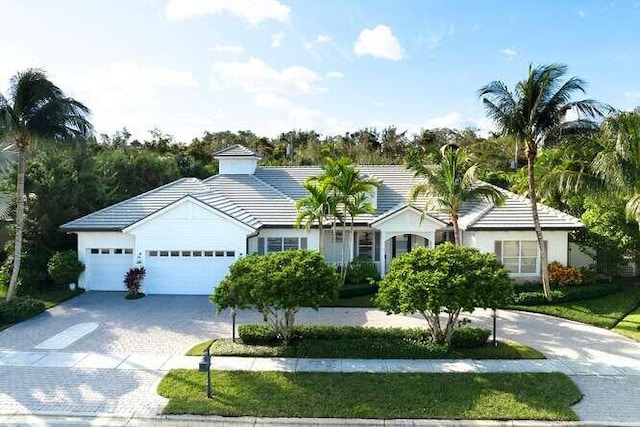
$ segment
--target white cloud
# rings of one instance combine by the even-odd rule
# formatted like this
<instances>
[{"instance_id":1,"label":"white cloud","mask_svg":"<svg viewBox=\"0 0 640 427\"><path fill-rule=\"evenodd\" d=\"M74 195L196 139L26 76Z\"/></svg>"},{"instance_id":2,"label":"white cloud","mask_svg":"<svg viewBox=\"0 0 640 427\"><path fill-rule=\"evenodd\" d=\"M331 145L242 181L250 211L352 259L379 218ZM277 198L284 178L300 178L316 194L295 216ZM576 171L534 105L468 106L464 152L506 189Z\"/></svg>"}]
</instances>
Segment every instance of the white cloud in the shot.
<instances>
[{"instance_id":1,"label":"white cloud","mask_svg":"<svg viewBox=\"0 0 640 427\"><path fill-rule=\"evenodd\" d=\"M282 42L284 38L284 33L285 32L281 31L277 33L276 33L271 36L270 47L275 48L280 47Z\"/></svg>"},{"instance_id":2,"label":"white cloud","mask_svg":"<svg viewBox=\"0 0 640 427\"><path fill-rule=\"evenodd\" d=\"M285 22L289 19L290 11L290 7L277 0L169 0L166 5L165 10L165 16L170 21L179 21L200 16L221 14L225 12L242 19L252 26L268 20L275 20L281 22Z\"/></svg>"},{"instance_id":3,"label":"white cloud","mask_svg":"<svg viewBox=\"0 0 640 427\"><path fill-rule=\"evenodd\" d=\"M353 51L358 56L363 56L368 55L379 58L397 61L403 58L405 54L405 50L400 44L398 40L393 34L391 28L385 25L379 25L372 29L363 29L354 45Z\"/></svg>"},{"instance_id":4,"label":"white cloud","mask_svg":"<svg viewBox=\"0 0 640 427\"><path fill-rule=\"evenodd\" d=\"M261 108L277 110L288 110L293 107L292 103L287 99L278 95L270 93L259 93L254 96L254 101L255 105Z\"/></svg>"},{"instance_id":5,"label":"white cloud","mask_svg":"<svg viewBox=\"0 0 640 427\"><path fill-rule=\"evenodd\" d=\"M519 55L519 52L516 50L512 48L504 48L499 50L499 52L505 56L508 60L512 60L515 57Z\"/></svg>"},{"instance_id":6,"label":"white cloud","mask_svg":"<svg viewBox=\"0 0 640 427\"><path fill-rule=\"evenodd\" d=\"M624 97L631 100L640 100L640 91L625 91L623 94Z\"/></svg>"},{"instance_id":7,"label":"white cloud","mask_svg":"<svg viewBox=\"0 0 640 427\"><path fill-rule=\"evenodd\" d=\"M337 71L330 71L332 72L328 72L326 75L327 78L343 78L344 76L345 75L341 72Z\"/></svg>"},{"instance_id":8,"label":"white cloud","mask_svg":"<svg viewBox=\"0 0 640 427\"><path fill-rule=\"evenodd\" d=\"M253 94L262 93L287 94L305 94L322 91L316 84L322 79L315 71L301 66L293 66L278 70L274 68L257 58L251 58L243 62L229 62L217 61L212 65L211 89L217 90L223 87L238 88L244 92Z\"/></svg>"},{"instance_id":9,"label":"white cloud","mask_svg":"<svg viewBox=\"0 0 640 427\"><path fill-rule=\"evenodd\" d=\"M373 106L374 106L378 108L380 108L384 106L384 103L381 101L375 101L373 102Z\"/></svg>"},{"instance_id":10,"label":"white cloud","mask_svg":"<svg viewBox=\"0 0 640 427\"><path fill-rule=\"evenodd\" d=\"M321 43L325 43L331 41L331 37L328 36L323 34L318 34L316 37L316 43L320 44Z\"/></svg>"},{"instance_id":11,"label":"white cloud","mask_svg":"<svg viewBox=\"0 0 640 427\"><path fill-rule=\"evenodd\" d=\"M245 52L245 50L242 46L238 45L228 45L216 44L216 45L213 49L213 51L217 52L221 52L237 54L241 54Z\"/></svg>"}]
</instances>

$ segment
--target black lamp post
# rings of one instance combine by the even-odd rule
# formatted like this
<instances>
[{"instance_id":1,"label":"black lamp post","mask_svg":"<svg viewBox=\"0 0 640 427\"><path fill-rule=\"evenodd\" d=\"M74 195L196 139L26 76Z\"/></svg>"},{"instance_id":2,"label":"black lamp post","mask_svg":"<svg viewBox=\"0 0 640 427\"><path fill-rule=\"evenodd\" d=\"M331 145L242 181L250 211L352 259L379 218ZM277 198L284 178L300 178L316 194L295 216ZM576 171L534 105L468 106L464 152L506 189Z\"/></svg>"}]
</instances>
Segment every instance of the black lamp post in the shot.
<instances>
[{"instance_id":1,"label":"black lamp post","mask_svg":"<svg viewBox=\"0 0 640 427\"><path fill-rule=\"evenodd\" d=\"M492 344L495 348L498 345L496 337L497 321L497 309L494 308L492 311L493 311L492 315L493 321L493 335Z\"/></svg>"}]
</instances>

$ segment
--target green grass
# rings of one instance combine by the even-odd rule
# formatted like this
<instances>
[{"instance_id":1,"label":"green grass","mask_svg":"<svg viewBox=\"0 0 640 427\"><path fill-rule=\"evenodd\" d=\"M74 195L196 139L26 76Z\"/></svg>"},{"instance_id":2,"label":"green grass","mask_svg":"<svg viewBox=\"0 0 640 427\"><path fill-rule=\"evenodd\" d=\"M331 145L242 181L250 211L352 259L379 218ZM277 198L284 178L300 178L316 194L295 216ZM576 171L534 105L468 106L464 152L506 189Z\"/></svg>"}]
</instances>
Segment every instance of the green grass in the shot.
<instances>
[{"instance_id":1,"label":"green grass","mask_svg":"<svg viewBox=\"0 0 640 427\"><path fill-rule=\"evenodd\" d=\"M628 337L637 341L640 341L640 308L639 308L629 314L621 321L616 325L613 331Z\"/></svg>"},{"instance_id":2,"label":"green grass","mask_svg":"<svg viewBox=\"0 0 640 427\"><path fill-rule=\"evenodd\" d=\"M324 340L307 340L287 346L247 345L239 343L234 343L228 339L215 341L211 348L211 354L217 356L266 357L330 358L381 359L510 359L543 359L545 355L532 348L515 342L499 342L498 348L488 345L472 349L461 349L446 353L434 351L428 346L401 340L383 340L367 338L359 339ZM186 353L191 356L199 356L203 354L205 347L212 341L207 341L197 345Z\"/></svg>"},{"instance_id":3,"label":"green grass","mask_svg":"<svg viewBox=\"0 0 640 427\"><path fill-rule=\"evenodd\" d=\"M565 303L530 306L515 306L510 308L520 310L541 313L576 321L593 325L600 327L611 329L629 313L638 307L638 296L640 293L637 289L627 289L617 293L603 297Z\"/></svg>"},{"instance_id":4,"label":"green grass","mask_svg":"<svg viewBox=\"0 0 640 427\"><path fill-rule=\"evenodd\" d=\"M204 392L206 374L192 370L172 370L162 380L158 387L159 394L170 399L164 410L164 414L191 414L235 416L373 418L495 419L578 420L570 406L581 399L581 393L566 375L555 373L479 374L458 373L454 374L404 374L252 372L240 371L212 372L213 399L206 399Z\"/></svg>"}]
</instances>

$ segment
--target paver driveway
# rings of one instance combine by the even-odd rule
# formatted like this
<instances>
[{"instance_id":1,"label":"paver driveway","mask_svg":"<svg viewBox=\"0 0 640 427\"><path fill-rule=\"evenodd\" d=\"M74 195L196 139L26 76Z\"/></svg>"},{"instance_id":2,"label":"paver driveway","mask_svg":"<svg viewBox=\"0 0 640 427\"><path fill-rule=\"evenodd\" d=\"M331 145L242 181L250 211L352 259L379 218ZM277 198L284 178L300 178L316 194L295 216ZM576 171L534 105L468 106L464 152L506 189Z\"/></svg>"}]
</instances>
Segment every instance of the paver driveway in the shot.
<instances>
[{"instance_id":1,"label":"paver driveway","mask_svg":"<svg viewBox=\"0 0 640 427\"><path fill-rule=\"evenodd\" d=\"M187 296L151 296L135 301L125 301L122 293L96 293L83 295L56 307L44 314L0 332L0 350L39 352L35 347L68 328L81 323L96 323L96 329L59 351L64 352L126 355L133 353L180 355L193 345L211 337L229 336L231 332L228 313L217 316L207 297ZM582 420L624 422L640 420L640 408L634 403L640 401L640 344L605 330L543 315L500 311L499 336L522 342L541 350L550 358L557 358L571 364L576 375L571 375L586 397L574 408ZM3 357L0 353L0 413L102 413L127 417L153 415L166 401L154 393L163 373L155 369L132 369L124 365L117 369L93 369L79 366L53 369L31 366L3 366ZM318 311L302 310L298 317L299 322L378 326L424 326L424 321L417 317L392 316L370 309L332 308ZM262 316L252 311L245 311L238 314L238 323L260 322ZM490 326L490 312L479 311L469 316L475 323Z\"/></svg>"}]
</instances>

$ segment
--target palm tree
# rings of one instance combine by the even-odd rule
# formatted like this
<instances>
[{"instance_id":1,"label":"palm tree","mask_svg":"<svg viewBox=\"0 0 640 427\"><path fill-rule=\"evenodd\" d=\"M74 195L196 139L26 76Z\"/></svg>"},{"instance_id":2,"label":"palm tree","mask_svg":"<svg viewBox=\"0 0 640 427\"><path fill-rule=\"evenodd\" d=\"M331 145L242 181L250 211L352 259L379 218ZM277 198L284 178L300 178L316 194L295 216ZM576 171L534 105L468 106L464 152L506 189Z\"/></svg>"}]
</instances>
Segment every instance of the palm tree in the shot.
<instances>
[{"instance_id":1,"label":"palm tree","mask_svg":"<svg viewBox=\"0 0 640 427\"><path fill-rule=\"evenodd\" d=\"M342 157L336 160L328 158L323 168L323 173L318 176L309 178L313 181L324 183L330 191L330 197L335 201L335 207L333 217L340 221L342 227L341 276L343 283L346 277L347 253L347 246L350 241L346 238L347 224L345 216L349 216L350 220L351 239L355 238L354 233L355 217L362 214L371 213L375 210L370 201L370 195L374 187L378 187L380 183L377 179L362 175L349 158Z\"/></svg>"},{"instance_id":2,"label":"palm tree","mask_svg":"<svg viewBox=\"0 0 640 427\"><path fill-rule=\"evenodd\" d=\"M309 193L307 197L297 200L295 205L298 213L295 224L299 229L304 222L304 230L310 230L314 223L317 222L319 229L319 252L323 254L323 236L324 232L323 225L325 220L336 213L336 202L329 190L328 184L324 182L315 182L312 180L308 180L302 185Z\"/></svg>"},{"instance_id":3,"label":"palm tree","mask_svg":"<svg viewBox=\"0 0 640 427\"><path fill-rule=\"evenodd\" d=\"M459 212L464 204L473 201L487 201L496 205L502 204L505 198L503 193L493 186L479 183L476 177L477 164L472 164L466 151L453 145L446 145L441 148L440 156L429 154L424 162L416 158L410 158L407 165L414 170L416 177L422 177L424 181L413 186L409 194L409 201L413 203L422 196L426 198L423 214L435 210L446 210L452 223L456 245L462 245L462 241L459 226Z\"/></svg>"},{"instance_id":4,"label":"palm tree","mask_svg":"<svg viewBox=\"0 0 640 427\"><path fill-rule=\"evenodd\" d=\"M551 297L547 267L548 260L537 208L537 196L534 172L534 166L538 150L548 138L558 134L564 129L593 129L595 119L602 116L608 107L596 101L589 99L578 101L570 101L576 92L585 92L586 83L582 78L572 77L563 82L567 69L567 65L556 64L534 67L530 65L527 78L517 83L513 94L504 82L494 81L481 88L478 93L490 118L494 121L501 133L515 137L524 148L527 164L529 195L535 232L540 252L543 287L544 294L549 301ZM567 115L570 111L579 115L577 120L567 121Z\"/></svg>"},{"instance_id":5,"label":"palm tree","mask_svg":"<svg viewBox=\"0 0 640 427\"><path fill-rule=\"evenodd\" d=\"M603 148L601 152L597 154L592 163L591 168L596 177L600 178L602 186L625 195L628 200L626 207L627 214L635 219L640 223L640 108L632 112L620 112L607 118L604 123L602 131L603 137L602 142Z\"/></svg>"},{"instance_id":6,"label":"palm tree","mask_svg":"<svg viewBox=\"0 0 640 427\"><path fill-rule=\"evenodd\" d=\"M18 154L14 257L12 272L6 299L11 300L15 295L21 260L22 238L24 222L25 170L29 148L39 140L63 140L89 136L92 132L92 125L86 120L90 110L81 103L65 95L58 87L48 80L44 71L39 69L28 69L16 74L10 81L8 97L0 96L0 128L4 129L3 136L13 144Z\"/></svg>"}]
</instances>

